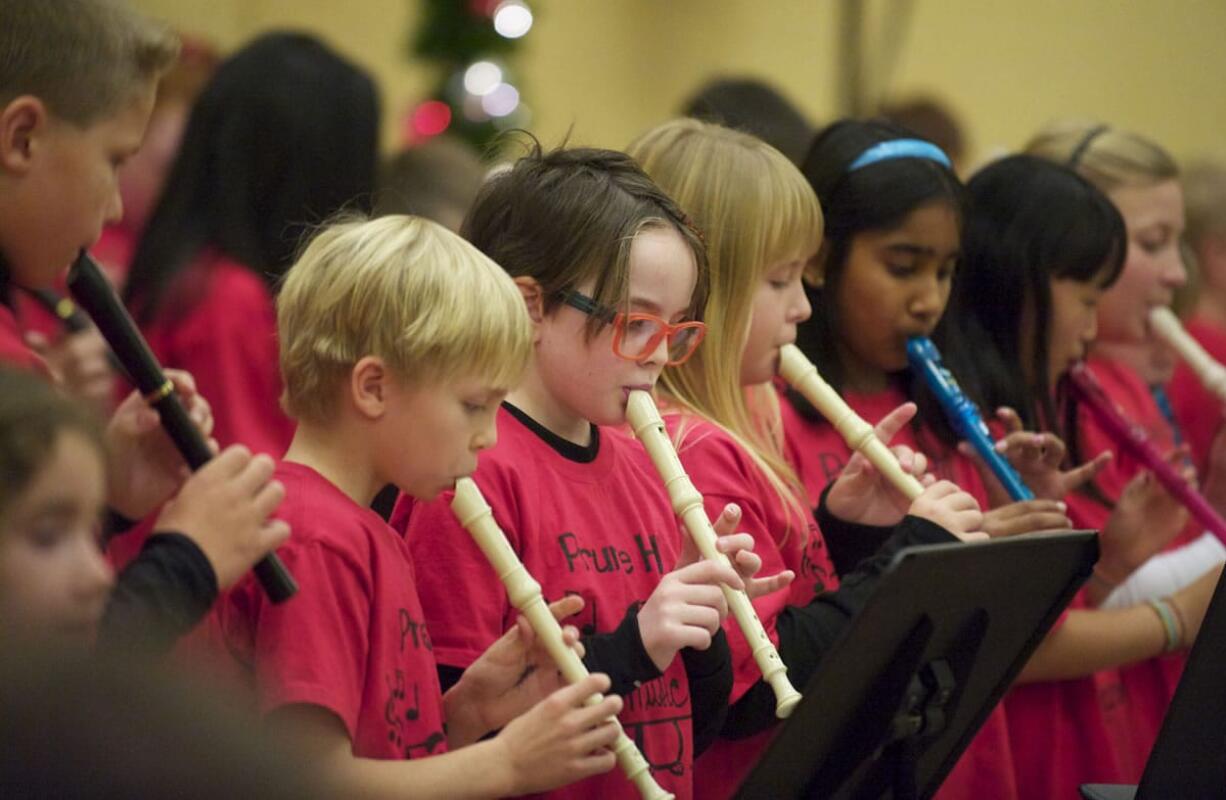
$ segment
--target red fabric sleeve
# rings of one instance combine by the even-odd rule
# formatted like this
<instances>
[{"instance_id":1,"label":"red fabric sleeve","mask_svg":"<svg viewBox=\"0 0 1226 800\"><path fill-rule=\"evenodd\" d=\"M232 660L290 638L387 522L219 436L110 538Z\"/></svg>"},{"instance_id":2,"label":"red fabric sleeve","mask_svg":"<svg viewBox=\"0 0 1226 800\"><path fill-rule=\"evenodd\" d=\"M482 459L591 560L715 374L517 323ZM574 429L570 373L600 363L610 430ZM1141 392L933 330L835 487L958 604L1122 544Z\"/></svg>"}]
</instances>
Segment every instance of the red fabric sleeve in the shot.
<instances>
[{"instance_id":1,"label":"red fabric sleeve","mask_svg":"<svg viewBox=\"0 0 1226 800\"><path fill-rule=\"evenodd\" d=\"M344 554L314 540L299 547L283 547L278 553L302 588L290 603L273 604L260 594L260 588L248 582L249 599L256 604L254 654L262 714L286 705L302 703L323 707L335 713L345 724L351 741L357 741L357 724L365 682L369 645L367 629L371 616L371 584L366 569Z\"/></svg>"},{"instance_id":2,"label":"red fabric sleeve","mask_svg":"<svg viewBox=\"0 0 1226 800\"><path fill-rule=\"evenodd\" d=\"M1209 453L1214 439L1223 422L1223 402L1207 390L1193 372L1181 360L1168 386L1168 392L1175 415L1190 448L1196 465L1202 477L1206 475ZM1220 363L1226 363L1226 331L1209 323L1193 320L1187 326L1187 331Z\"/></svg>"}]
</instances>

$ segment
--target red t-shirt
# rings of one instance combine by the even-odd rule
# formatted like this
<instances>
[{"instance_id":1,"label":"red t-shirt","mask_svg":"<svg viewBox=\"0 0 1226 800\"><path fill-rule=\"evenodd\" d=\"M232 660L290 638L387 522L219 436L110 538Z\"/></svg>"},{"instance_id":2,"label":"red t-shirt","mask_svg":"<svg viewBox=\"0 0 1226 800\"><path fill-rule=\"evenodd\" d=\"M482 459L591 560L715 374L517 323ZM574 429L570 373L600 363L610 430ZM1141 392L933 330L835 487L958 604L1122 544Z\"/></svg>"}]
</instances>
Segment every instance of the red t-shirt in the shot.
<instances>
[{"instance_id":1,"label":"red t-shirt","mask_svg":"<svg viewBox=\"0 0 1226 800\"><path fill-rule=\"evenodd\" d=\"M616 430L601 427L598 454L589 464L567 459L504 408L497 415L498 445L482 454L474 478L493 510L494 517L548 601L574 593L586 600L582 613L573 621L586 634L614 631L632 604L645 602L664 574L674 568L680 549L679 528L667 496L639 444ZM418 585L440 663L464 668L514 623L517 614L496 574L450 510L451 492L430 503L415 502L407 515L402 507L392 518L408 526L406 535L417 563L424 565ZM684 663L677 657L662 676L628 694L620 721L646 758L658 783L681 798L692 797L692 746L690 701ZM619 769L549 793L554 798L635 798L638 794Z\"/></svg>"},{"instance_id":2,"label":"red t-shirt","mask_svg":"<svg viewBox=\"0 0 1226 800\"><path fill-rule=\"evenodd\" d=\"M1209 450L1222 422L1224 405L1223 401L1207 390L1188 366L1180 359L1168 387L1168 392L1175 415L1201 475L1206 475ZM1203 320L1193 319L1187 323L1186 330L1218 363L1226 363L1226 330L1212 323Z\"/></svg>"},{"instance_id":3,"label":"red t-shirt","mask_svg":"<svg viewBox=\"0 0 1226 800\"><path fill-rule=\"evenodd\" d=\"M46 362L26 344L23 334L23 330L13 310L0 301L0 364L36 373L45 378L51 378ZM9 289L15 295L16 290Z\"/></svg>"},{"instance_id":4,"label":"red t-shirt","mask_svg":"<svg viewBox=\"0 0 1226 800\"><path fill-rule=\"evenodd\" d=\"M1084 783L1138 783L1143 762L1137 762L1130 727L1132 714L1118 670L1108 669L1080 679L1029 683L1014 686L1004 698L1019 799L1024 800L1045 800L1076 797L1076 787ZM1078 592L1068 608L1086 608L1083 592Z\"/></svg>"},{"instance_id":5,"label":"red t-shirt","mask_svg":"<svg viewBox=\"0 0 1226 800\"><path fill-rule=\"evenodd\" d=\"M1002 702L993 710L945 781L936 796L945 800L984 798L1017 798L1017 790L1005 707ZM835 480L853 453L836 429L824 422L813 422L800 415L786 398L781 398L787 451L811 497L817 499L827 485ZM903 444L923 452L928 458L930 471L939 477L950 480L972 495L986 508L987 498L981 476L973 463L955 450L939 446L934 437L924 436L932 445L918 447L914 428L906 426L889 445ZM841 396L857 414L874 426L889 412L908 400L900 390L892 386L884 392L869 395L845 392Z\"/></svg>"},{"instance_id":6,"label":"red t-shirt","mask_svg":"<svg viewBox=\"0 0 1226 800\"><path fill-rule=\"evenodd\" d=\"M291 525L292 537L277 552L300 586L298 594L283 604L271 604L253 577L246 577L219 601L207 621L209 640L235 660L245 679L255 689L261 714L290 704L309 704L330 710L345 723L355 756L390 760L423 757L446 752L442 700L434 655L417 591L412 555L405 541L374 512L357 504L317 472L301 464L282 462L274 474L286 487L286 497L276 514Z\"/></svg>"},{"instance_id":7,"label":"red t-shirt","mask_svg":"<svg viewBox=\"0 0 1226 800\"><path fill-rule=\"evenodd\" d=\"M211 404L215 422L213 434L222 448L240 442L255 451L280 457L288 446L295 426L278 405L282 387L279 373L275 305L265 284L254 271L222 256L210 255L200 259L177 278L153 323L142 330L156 356L164 366L188 370L195 379L199 390Z\"/></svg>"},{"instance_id":8,"label":"red t-shirt","mask_svg":"<svg viewBox=\"0 0 1226 800\"><path fill-rule=\"evenodd\" d=\"M1148 757L1183 669L1187 655L1176 653L1120 668L1124 705L1129 721L1127 726L1133 751L1124 763L1134 765L1138 771ZM1096 357L1088 362L1093 374L1127 419L1140 425L1148 434L1159 452L1168 452L1173 446L1173 431L1157 406L1147 384L1125 365ZM1115 455L1096 479L1096 484L1106 499L1114 503L1130 480L1146 467L1117 446L1086 409L1081 409L1078 418L1078 429L1083 450L1081 459L1086 460L1108 449ZM1071 516L1079 527L1102 529L1112 510L1083 495L1075 494L1068 498ZM1176 547L1201 535L1200 526L1193 519L1170 547Z\"/></svg>"},{"instance_id":9,"label":"red t-shirt","mask_svg":"<svg viewBox=\"0 0 1226 800\"><path fill-rule=\"evenodd\" d=\"M722 428L693 416L672 412L664 415L670 437L676 442L678 429L684 424L684 437L677 452L695 488L703 495L705 511L714 520L728 503L736 503L743 513L737 530L750 533L755 539L755 553L763 560L761 575L771 575L790 568L798 575L788 590L755 599L755 608L771 641L778 646L777 617L787 605L806 606L817 593L837 589L837 578L813 516L806 508L803 514L791 513L745 450ZM703 798L729 797L755 764L774 734L773 730L741 740L718 739L699 759L695 767L695 796ZM735 677L730 702L734 702L761 679L761 672L734 618L730 616L725 623Z\"/></svg>"}]
</instances>

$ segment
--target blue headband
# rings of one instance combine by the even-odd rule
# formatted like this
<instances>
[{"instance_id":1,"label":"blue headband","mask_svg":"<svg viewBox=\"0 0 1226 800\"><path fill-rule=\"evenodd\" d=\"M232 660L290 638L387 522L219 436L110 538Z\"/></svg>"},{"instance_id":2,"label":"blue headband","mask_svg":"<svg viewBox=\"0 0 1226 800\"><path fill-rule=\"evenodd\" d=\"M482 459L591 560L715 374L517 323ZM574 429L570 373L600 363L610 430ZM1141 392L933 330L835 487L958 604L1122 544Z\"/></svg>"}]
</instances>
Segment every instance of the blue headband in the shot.
<instances>
[{"instance_id":1,"label":"blue headband","mask_svg":"<svg viewBox=\"0 0 1226 800\"><path fill-rule=\"evenodd\" d=\"M922 158L939 163L948 168L952 168L949 158L940 148L929 142L918 139L896 139L898 140L885 141L872 146L863 152L852 162L846 171L851 172L878 162L902 158Z\"/></svg>"}]
</instances>

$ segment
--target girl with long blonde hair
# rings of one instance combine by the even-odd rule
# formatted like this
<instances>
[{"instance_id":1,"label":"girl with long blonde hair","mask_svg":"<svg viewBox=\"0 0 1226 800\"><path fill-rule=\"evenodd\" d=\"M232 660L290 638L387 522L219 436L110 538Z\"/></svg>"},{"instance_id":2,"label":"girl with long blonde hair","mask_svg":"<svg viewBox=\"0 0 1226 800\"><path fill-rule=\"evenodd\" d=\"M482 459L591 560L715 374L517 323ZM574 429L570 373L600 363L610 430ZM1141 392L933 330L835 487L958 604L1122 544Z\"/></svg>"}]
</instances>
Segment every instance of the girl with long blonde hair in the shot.
<instances>
[{"instance_id":1,"label":"girl with long blonde hair","mask_svg":"<svg viewBox=\"0 0 1226 800\"><path fill-rule=\"evenodd\" d=\"M674 120L647 132L627 148L632 157L689 215L708 246L709 292L704 315L708 332L701 348L685 363L665 368L659 383L664 419L683 463L710 511L734 502L741 510L740 529L752 534L766 573L790 569L798 576L789 589L757 599L754 606L777 646L794 685L802 688L821 657L871 590L876 575L896 549L907 544L946 541L978 529L981 515L974 499L947 482L932 485L910 507L911 517L898 527L876 558L864 563L855 579L840 587L823 535L848 534L852 523L891 525L901 522L909 504L885 484L865 461L853 460L827 495L845 500L839 507L857 509L854 518L839 519L823 504L818 510L821 530L810 511L813 505L786 451L775 378L781 347L795 340L797 324L811 313L800 279L821 242L823 222L818 199L799 171L779 152L750 135L693 120ZM739 631L729 635L734 675L732 704L720 738L695 765L695 787L698 797L725 797L751 768L773 733L774 699ZM878 428L887 439L915 410L903 408ZM906 467L922 475L925 459L904 448L895 451Z\"/></svg>"}]
</instances>

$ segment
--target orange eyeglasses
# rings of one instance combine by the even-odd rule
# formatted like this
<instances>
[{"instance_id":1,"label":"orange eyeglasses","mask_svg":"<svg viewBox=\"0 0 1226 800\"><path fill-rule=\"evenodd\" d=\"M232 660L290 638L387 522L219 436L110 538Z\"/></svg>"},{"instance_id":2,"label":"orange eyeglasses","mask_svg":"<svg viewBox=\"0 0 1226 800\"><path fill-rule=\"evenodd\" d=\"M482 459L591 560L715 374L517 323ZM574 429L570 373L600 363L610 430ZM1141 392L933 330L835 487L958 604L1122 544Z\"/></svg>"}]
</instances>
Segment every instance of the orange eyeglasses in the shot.
<instances>
[{"instance_id":1,"label":"orange eyeglasses","mask_svg":"<svg viewBox=\"0 0 1226 800\"><path fill-rule=\"evenodd\" d=\"M667 366L675 366L683 363L691 357L705 336L706 324L699 321L689 321L673 324L655 315L641 312L618 312L606 306L599 305L590 297L572 290L560 292L560 299L569 306L614 326L612 345L614 354L626 360L640 361L651 355L666 338L668 343L668 355Z\"/></svg>"}]
</instances>

